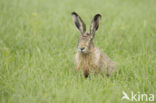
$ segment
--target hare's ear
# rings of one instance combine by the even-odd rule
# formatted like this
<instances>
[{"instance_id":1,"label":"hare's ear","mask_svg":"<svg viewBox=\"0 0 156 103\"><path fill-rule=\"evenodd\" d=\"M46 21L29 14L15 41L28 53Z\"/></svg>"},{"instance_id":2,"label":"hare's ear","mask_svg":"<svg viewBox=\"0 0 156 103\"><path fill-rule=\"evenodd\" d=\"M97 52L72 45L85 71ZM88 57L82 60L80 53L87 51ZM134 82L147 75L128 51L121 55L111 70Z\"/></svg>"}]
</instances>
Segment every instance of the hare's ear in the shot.
<instances>
[{"instance_id":1,"label":"hare's ear","mask_svg":"<svg viewBox=\"0 0 156 103\"><path fill-rule=\"evenodd\" d=\"M94 38L95 33L98 29L99 25L99 22L102 16L100 14L96 14L93 19L91 24L90 31L90 32L93 36Z\"/></svg>"},{"instance_id":2,"label":"hare's ear","mask_svg":"<svg viewBox=\"0 0 156 103\"><path fill-rule=\"evenodd\" d=\"M76 26L80 31L82 35L83 34L86 32L86 26L82 19L80 17L76 12L72 12L73 19Z\"/></svg>"}]
</instances>

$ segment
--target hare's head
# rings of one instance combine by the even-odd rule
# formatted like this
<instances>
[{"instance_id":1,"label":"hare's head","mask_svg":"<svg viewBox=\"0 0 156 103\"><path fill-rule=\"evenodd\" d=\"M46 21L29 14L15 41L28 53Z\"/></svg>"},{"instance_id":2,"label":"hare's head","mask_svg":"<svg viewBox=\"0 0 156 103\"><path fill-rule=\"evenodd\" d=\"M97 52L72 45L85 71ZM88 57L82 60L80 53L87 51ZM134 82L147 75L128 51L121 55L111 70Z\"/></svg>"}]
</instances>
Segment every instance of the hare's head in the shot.
<instances>
[{"instance_id":1,"label":"hare's head","mask_svg":"<svg viewBox=\"0 0 156 103\"><path fill-rule=\"evenodd\" d=\"M86 26L82 19L80 17L76 12L72 12L73 19L76 26L80 32L81 34L79 38L78 47L78 51L84 54L88 54L90 51L92 47L93 49L94 45L93 41L95 34L95 33L98 29L99 25L99 23L101 16L100 14L96 14L93 19L91 24L90 31L88 34L86 31Z\"/></svg>"}]
</instances>

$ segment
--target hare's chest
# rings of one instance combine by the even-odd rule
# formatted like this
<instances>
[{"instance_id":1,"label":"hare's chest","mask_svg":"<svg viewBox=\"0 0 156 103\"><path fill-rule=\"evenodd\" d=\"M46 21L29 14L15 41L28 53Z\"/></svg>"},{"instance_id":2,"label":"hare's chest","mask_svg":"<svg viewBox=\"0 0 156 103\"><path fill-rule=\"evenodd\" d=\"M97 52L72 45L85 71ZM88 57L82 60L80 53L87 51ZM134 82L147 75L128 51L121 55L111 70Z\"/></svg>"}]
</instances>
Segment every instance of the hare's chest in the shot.
<instances>
[{"instance_id":1,"label":"hare's chest","mask_svg":"<svg viewBox=\"0 0 156 103\"><path fill-rule=\"evenodd\" d=\"M93 56L89 56L88 54L88 56L84 56L77 54L76 57L76 63L81 69L86 70L96 70L94 69L98 68L97 62Z\"/></svg>"}]
</instances>

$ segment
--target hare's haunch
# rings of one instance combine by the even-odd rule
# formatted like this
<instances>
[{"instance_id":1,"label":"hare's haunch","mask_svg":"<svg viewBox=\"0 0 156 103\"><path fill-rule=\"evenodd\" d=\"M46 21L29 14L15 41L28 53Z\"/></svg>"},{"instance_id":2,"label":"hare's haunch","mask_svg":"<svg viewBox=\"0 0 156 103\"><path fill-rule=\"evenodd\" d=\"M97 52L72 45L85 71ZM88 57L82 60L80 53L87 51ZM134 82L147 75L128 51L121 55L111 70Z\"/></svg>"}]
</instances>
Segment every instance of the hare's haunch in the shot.
<instances>
[{"instance_id":1,"label":"hare's haunch","mask_svg":"<svg viewBox=\"0 0 156 103\"><path fill-rule=\"evenodd\" d=\"M91 24L90 31L88 34L86 31L86 26L82 19L80 17L76 12L72 12L73 19L76 26L79 30L81 34L79 38L77 50L76 57L76 66L77 70L83 69L82 70L84 73L85 77L89 77L88 76L91 71L94 71L96 73L104 73L108 75L111 75L113 72L116 66L116 65L105 53L95 46L93 40L95 36L95 32L97 31L99 26L99 22L101 18L101 16L100 14L96 14L93 19Z\"/></svg>"}]
</instances>

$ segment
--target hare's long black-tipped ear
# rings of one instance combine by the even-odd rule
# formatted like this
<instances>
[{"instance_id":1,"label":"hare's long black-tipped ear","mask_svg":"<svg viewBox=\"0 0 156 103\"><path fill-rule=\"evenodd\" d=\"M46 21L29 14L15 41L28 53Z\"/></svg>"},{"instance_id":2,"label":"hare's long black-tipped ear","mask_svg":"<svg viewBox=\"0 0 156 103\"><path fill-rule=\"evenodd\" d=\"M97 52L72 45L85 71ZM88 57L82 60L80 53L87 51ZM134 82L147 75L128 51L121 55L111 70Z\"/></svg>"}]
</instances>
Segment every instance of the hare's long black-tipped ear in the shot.
<instances>
[{"instance_id":1,"label":"hare's long black-tipped ear","mask_svg":"<svg viewBox=\"0 0 156 103\"><path fill-rule=\"evenodd\" d=\"M82 34L86 32L86 26L82 19L80 17L76 12L72 12L73 19L76 26L80 31L81 33Z\"/></svg>"},{"instance_id":2,"label":"hare's long black-tipped ear","mask_svg":"<svg viewBox=\"0 0 156 103\"><path fill-rule=\"evenodd\" d=\"M93 19L91 24L90 31L90 32L93 36L94 38L95 33L98 29L99 25L99 22L102 16L100 14L96 14Z\"/></svg>"}]
</instances>

